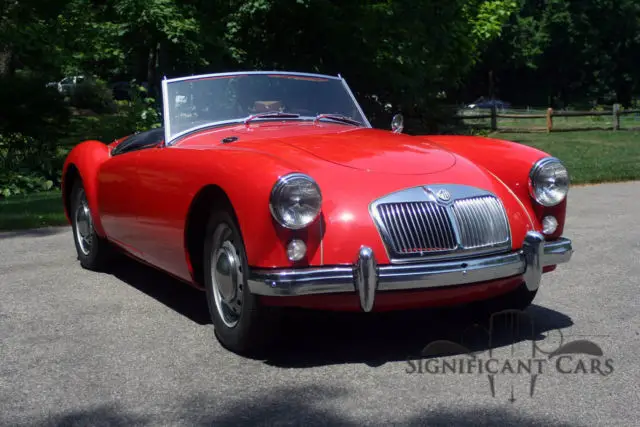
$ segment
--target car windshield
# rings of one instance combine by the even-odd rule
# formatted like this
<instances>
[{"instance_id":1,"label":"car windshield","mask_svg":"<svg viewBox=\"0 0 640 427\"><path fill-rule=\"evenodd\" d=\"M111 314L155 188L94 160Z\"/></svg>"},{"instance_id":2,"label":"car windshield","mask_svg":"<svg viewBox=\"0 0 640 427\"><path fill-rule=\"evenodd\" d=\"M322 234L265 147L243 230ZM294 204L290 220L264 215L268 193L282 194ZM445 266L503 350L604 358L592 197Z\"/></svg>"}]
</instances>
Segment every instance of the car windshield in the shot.
<instances>
[{"instance_id":1,"label":"car windshield","mask_svg":"<svg viewBox=\"0 0 640 427\"><path fill-rule=\"evenodd\" d=\"M268 120L327 120L347 126L370 126L343 79L337 77L294 73L238 73L203 76L166 80L163 83L164 121L167 143L184 134L196 129L229 123L252 123Z\"/></svg>"}]
</instances>

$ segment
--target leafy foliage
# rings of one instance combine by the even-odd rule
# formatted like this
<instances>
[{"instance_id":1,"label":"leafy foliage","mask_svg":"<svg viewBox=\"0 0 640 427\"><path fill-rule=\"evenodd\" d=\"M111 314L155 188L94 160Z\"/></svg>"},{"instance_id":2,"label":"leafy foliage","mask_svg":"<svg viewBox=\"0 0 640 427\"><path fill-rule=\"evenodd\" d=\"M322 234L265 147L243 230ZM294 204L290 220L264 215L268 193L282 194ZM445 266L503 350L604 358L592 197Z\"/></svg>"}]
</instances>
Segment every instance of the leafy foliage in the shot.
<instances>
[{"instance_id":1,"label":"leafy foliage","mask_svg":"<svg viewBox=\"0 0 640 427\"><path fill-rule=\"evenodd\" d=\"M79 116L74 119L73 134L67 139L69 147L75 145L78 141L93 140L102 141L106 143L110 143L114 140L133 133L143 131L160 126L160 117L154 99L145 97L146 92L140 92L140 95L135 96L131 101L116 101L117 112L113 114Z\"/></svg>"},{"instance_id":2,"label":"leafy foliage","mask_svg":"<svg viewBox=\"0 0 640 427\"><path fill-rule=\"evenodd\" d=\"M154 98L149 98L144 88L132 84L134 91L131 101L113 101L110 90L100 81L91 81L79 85L71 95L71 102L78 108L93 110L92 114L78 114L70 117L69 107L55 90L39 86L25 86L22 78L10 78L11 84L0 85L0 96L12 96L15 101L12 105L0 102L1 108L6 108L0 115L0 198L47 190L59 186L62 166L67 152L78 142L91 139L109 142L122 136L160 126L159 115Z\"/></svg>"},{"instance_id":3,"label":"leafy foliage","mask_svg":"<svg viewBox=\"0 0 640 427\"><path fill-rule=\"evenodd\" d=\"M21 134L0 135L0 195L6 197L13 195L52 189L55 181L59 182L58 172L61 168L61 159L55 157L55 144L41 143L35 139Z\"/></svg>"},{"instance_id":4,"label":"leafy foliage","mask_svg":"<svg viewBox=\"0 0 640 427\"><path fill-rule=\"evenodd\" d=\"M62 96L54 89L45 87L45 80L17 75L9 77L0 78L0 134L18 133L41 140L51 139L55 143L55 139L65 132L69 120L70 114Z\"/></svg>"},{"instance_id":5,"label":"leafy foliage","mask_svg":"<svg viewBox=\"0 0 640 427\"><path fill-rule=\"evenodd\" d=\"M633 95L640 91L640 74L637 69L640 62L640 2L633 0L592 0L568 2L563 0L550 0L544 1L520 0L520 5L503 29L503 36L487 46L469 86L487 88L487 75L490 70L494 71L499 90L513 101L523 104L528 103L564 107L571 103L581 103L585 101L598 101L619 102L629 106L633 101ZM481 95L476 93L466 96L471 97Z\"/></svg>"},{"instance_id":6,"label":"leafy foliage","mask_svg":"<svg viewBox=\"0 0 640 427\"><path fill-rule=\"evenodd\" d=\"M408 130L446 131L454 128L443 105L494 94L514 104L535 104L562 107L579 102L620 102L630 107L640 89L640 2L634 0L378 0L366 1L298 0L47 0L0 0L0 137L3 143L0 189L7 183L30 190L40 187L25 183L33 175L56 184L56 167L45 159L59 159L70 146L88 138L105 141L160 125L156 104L161 77L245 69L285 69L345 75L373 124L387 127L392 114L400 110L407 116ZM105 82L134 80L148 83L148 91L137 92L131 101L114 102ZM67 103L54 89L45 89L46 83L79 73L97 79L76 87Z\"/></svg>"},{"instance_id":7,"label":"leafy foliage","mask_svg":"<svg viewBox=\"0 0 640 427\"><path fill-rule=\"evenodd\" d=\"M88 79L79 84L72 90L70 98L70 104L78 108L89 109L96 113L114 113L116 108L111 89L107 86L105 82L101 80Z\"/></svg>"}]
</instances>

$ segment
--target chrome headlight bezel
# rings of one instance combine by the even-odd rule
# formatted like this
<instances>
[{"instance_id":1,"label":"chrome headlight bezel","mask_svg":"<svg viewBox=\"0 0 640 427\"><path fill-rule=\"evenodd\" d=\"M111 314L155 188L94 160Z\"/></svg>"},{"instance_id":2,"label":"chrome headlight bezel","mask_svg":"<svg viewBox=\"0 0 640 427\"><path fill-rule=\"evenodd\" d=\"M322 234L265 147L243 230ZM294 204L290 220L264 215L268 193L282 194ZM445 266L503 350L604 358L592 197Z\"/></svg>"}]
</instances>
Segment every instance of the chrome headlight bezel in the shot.
<instances>
[{"instance_id":1,"label":"chrome headlight bezel","mask_svg":"<svg viewBox=\"0 0 640 427\"><path fill-rule=\"evenodd\" d=\"M315 221L321 212L322 200L322 195L318 184L308 175L301 173L290 173L279 178L274 185L272 189L269 201L269 207L272 216L278 224L285 228L292 230L298 230L306 228ZM295 186L300 184L301 180L306 181L305 184L310 186L316 194L316 202L317 208L311 215L307 214L305 220L297 223L286 219L283 214L283 210L292 209L294 206L283 206L287 201L283 199L283 192L287 190L295 190Z\"/></svg>"},{"instance_id":2,"label":"chrome headlight bezel","mask_svg":"<svg viewBox=\"0 0 640 427\"><path fill-rule=\"evenodd\" d=\"M560 160L554 157L545 157L535 163L530 172L529 177L529 188L530 196L539 204L545 207L551 207L556 206L565 200L569 191L570 179L567 169ZM541 181L543 174L548 172L550 168L559 168L567 176L559 179L562 181L559 187L558 186L560 195L553 196L549 194L549 184Z\"/></svg>"}]
</instances>

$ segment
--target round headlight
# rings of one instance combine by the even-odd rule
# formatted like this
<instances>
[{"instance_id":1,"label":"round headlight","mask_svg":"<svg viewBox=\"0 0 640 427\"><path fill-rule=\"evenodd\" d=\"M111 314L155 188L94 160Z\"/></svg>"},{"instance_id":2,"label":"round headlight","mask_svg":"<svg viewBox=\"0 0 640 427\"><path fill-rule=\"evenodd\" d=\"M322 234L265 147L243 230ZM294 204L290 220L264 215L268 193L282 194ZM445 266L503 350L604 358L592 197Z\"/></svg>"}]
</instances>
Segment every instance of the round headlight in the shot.
<instances>
[{"instance_id":1,"label":"round headlight","mask_svg":"<svg viewBox=\"0 0 640 427\"><path fill-rule=\"evenodd\" d=\"M270 208L272 215L277 222L285 228L297 230L306 227L314 221L320 212L322 201L321 191L315 181L310 177L304 174L298 173L292 173L282 177L277 181L272 190L270 201Z\"/></svg>"},{"instance_id":2,"label":"round headlight","mask_svg":"<svg viewBox=\"0 0 640 427\"><path fill-rule=\"evenodd\" d=\"M533 167L530 174L530 186L531 196L540 204L546 207L554 206L562 202L565 198L569 189L569 178L568 171L558 159L551 157L547 157L537 162Z\"/></svg>"}]
</instances>

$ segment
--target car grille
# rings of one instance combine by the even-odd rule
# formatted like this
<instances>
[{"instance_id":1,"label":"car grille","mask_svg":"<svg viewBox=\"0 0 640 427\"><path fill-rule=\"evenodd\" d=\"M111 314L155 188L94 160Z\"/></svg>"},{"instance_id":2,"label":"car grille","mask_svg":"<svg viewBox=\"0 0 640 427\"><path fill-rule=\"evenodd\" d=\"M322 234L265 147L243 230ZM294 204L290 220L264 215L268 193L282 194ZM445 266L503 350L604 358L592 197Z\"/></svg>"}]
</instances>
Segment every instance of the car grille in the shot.
<instances>
[{"instance_id":1,"label":"car grille","mask_svg":"<svg viewBox=\"0 0 640 427\"><path fill-rule=\"evenodd\" d=\"M496 197L486 195L456 200L449 204L445 205L430 201L412 201L376 204L378 226L392 259L401 259L451 253L479 251L489 248L502 248L510 245L510 232L508 220L502 203Z\"/></svg>"},{"instance_id":2,"label":"car grille","mask_svg":"<svg viewBox=\"0 0 640 427\"><path fill-rule=\"evenodd\" d=\"M454 230L445 207L432 202L406 202L404 203L392 203L379 205L378 210L381 220L388 233L388 243L395 254L407 254L425 252L436 252L449 251L455 249L457 245Z\"/></svg>"},{"instance_id":3,"label":"car grille","mask_svg":"<svg viewBox=\"0 0 640 427\"><path fill-rule=\"evenodd\" d=\"M489 196L485 196L455 201L452 208L454 216L459 228L460 236L460 243L463 248L470 249L480 248L508 242L510 237L508 221L501 203L495 197Z\"/></svg>"}]
</instances>

